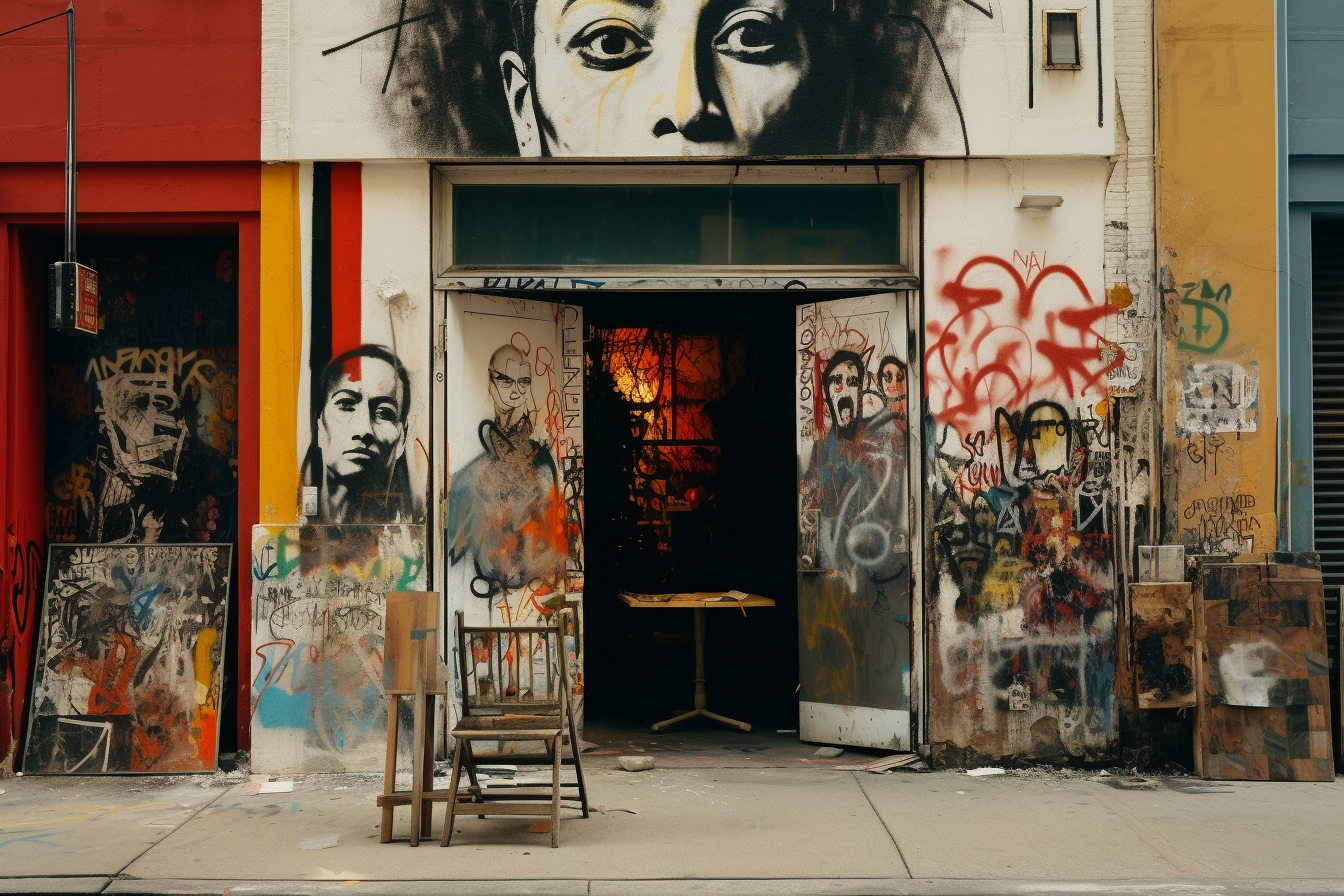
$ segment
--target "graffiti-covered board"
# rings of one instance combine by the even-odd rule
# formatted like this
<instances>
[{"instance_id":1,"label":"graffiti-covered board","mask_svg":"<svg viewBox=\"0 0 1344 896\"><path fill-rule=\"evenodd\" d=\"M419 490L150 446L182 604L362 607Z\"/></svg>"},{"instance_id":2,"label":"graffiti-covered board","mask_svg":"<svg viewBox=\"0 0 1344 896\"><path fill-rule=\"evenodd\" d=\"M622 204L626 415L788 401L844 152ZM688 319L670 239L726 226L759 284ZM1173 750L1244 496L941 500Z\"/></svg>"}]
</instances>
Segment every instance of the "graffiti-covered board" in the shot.
<instances>
[{"instance_id":1,"label":"graffiti-covered board","mask_svg":"<svg viewBox=\"0 0 1344 896\"><path fill-rule=\"evenodd\" d=\"M1200 588L1196 598L1196 650L1203 677L1196 713L1196 768L1205 778L1289 781L1334 781L1334 770L1330 736L1330 678L1326 644L1324 592L1318 558L1313 554L1275 554L1276 563L1261 555L1247 555L1245 559L1266 558L1261 562L1207 563L1201 567Z\"/></svg>"},{"instance_id":2,"label":"graffiti-covered board","mask_svg":"<svg viewBox=\"0 0 1344 896\"><path fill-rule=\"evenodd\" d=\"M49 547L47 586L42 614L35 684L24 763L27 773L71 774L203 772L215 768L232 546L160 544L128 546L59 544Z\"/></svg>"},{"instance_id":3,"label":"graffiti-covered board","mask_svg":"<svg viewBox=\"0 0 1344 896\"><path fill-rule=\"evenodd\" d=\"M798 458L800 681L800 734L803 740L910 749L910 517L908 505L908 423L906 309L903 295L885 294L801 305L796 310L796 366L795 393Z\"/></svg>"},{"instance_id":4,"label":"graffiti-covered board","mask_svg":"<svg viewBox=\"0 0 1344 896\"><path fill-rule=\"evenodd\" d=\"M425 589L425 533L423 525L255 526L252 539L252 610L251 727L253 768L269 772L370 772L383 768L387 715L382 673L387 592Z\"/></svg>"}]
</instances>

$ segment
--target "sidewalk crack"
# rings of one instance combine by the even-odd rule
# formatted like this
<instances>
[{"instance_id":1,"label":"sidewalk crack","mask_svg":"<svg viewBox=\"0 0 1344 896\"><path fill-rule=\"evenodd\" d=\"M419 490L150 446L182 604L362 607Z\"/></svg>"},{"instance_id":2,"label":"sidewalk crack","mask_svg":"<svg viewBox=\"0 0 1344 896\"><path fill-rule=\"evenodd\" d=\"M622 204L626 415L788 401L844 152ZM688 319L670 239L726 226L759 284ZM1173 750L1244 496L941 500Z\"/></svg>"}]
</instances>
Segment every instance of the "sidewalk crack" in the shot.
<instances>
[{"instance_id":1,"label":"sidewalk crack","mask_svg":"<svg viewBox=\"0 0 1344 896\"><path fill-rule=\"evenodd\" d=\"M859 776L867 773L859 772L850 772L865 799L888 835L902 863L908 878L913 879L913 875L900 847L892 831L870 797Z\"/></svg>"},{"instance_id":2,"label":"sidewalk crack","mask_svg":"<svg viewBox=\"0 0 1344 896\"><path fill-rule=\"evenodd\" d=\"M116 873L108 876L108 888L114 880L126 879L126 873L127 869L154 848L165 841L188 824L203 811L211 806L221 798L233 790L235 785L231 784L223 788L211 799L198 806L188 817L159 839L151 843L131 859Z\"/></svg>"}]
</instances>

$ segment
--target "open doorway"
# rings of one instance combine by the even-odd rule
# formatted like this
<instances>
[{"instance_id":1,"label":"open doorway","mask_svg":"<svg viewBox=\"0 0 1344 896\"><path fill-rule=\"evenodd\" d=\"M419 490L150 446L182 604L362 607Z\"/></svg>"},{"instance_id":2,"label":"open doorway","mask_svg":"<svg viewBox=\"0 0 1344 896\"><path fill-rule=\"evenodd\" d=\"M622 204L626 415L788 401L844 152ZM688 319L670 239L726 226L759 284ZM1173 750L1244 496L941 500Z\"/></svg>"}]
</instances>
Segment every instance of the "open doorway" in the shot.
<instances>
[{"instance_id":1,"label":"open doorway","mask_svg":"<svg viewBox=\"0 0 1344 896\"><path fill-rule=\"evenodd\" d=\"M694 674L693 617L689 611L634 609L617 598L619 590L652 593L738 590L775 599L776 607L707 614L705 659L710 703L715 710L767 730L797 728L796 475L790 383L792 359L794 294L695 294L678 292L585 296L586 580L588 719L646 725L691 707Z\"/></svg>"}]
</instances>

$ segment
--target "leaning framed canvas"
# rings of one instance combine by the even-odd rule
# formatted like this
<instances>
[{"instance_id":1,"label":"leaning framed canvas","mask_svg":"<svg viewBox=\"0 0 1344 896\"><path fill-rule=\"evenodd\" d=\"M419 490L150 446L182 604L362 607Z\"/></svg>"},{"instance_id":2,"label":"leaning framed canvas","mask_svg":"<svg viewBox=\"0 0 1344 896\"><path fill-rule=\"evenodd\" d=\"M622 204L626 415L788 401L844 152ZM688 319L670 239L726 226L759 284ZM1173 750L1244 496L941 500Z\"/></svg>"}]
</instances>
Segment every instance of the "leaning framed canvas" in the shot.
<instances>
[{"instance_id":1,"label":"leaning framed canvas","mask_svg":"<svg viewBox=\"0 0 1344 896\"><path fill-rule=\"evenodd\" d=\"M49 548L45 594L38 635L35 675L23 766L25 773L48 774L181 773L212 771L216 767L232 546L219 544L53 545Z\"/></svg>"}]
</instances>

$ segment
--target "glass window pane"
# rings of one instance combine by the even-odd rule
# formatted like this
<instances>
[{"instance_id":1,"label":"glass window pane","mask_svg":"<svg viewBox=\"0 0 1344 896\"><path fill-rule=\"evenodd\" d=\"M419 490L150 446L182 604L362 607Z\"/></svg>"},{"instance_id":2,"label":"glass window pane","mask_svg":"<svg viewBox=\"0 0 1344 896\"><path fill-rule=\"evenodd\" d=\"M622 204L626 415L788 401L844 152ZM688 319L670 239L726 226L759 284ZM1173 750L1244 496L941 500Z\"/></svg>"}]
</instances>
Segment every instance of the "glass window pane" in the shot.
<instances>
[{"instance_id":1,"label":"glass window pane","mask_svg":"<svg viewBox=\"0 0 1344 896\"><path fill-rule=\"evenodd\" d=\"M732 188L732 263L755 265L893 265L899 263L899 186L893 185L741 185Z\"/></svg>"},{"instance_id":2,"label":"glass window pane","mask_svg":"<svg viewBox=\"0 0 1344 896\"><path fill-rule=\"evenodd\" d=\"M619 266L642 265L899 265L899 185L507 185L460 185L453 188L454 265L499 267L588 265Z\"/></svg>"},{"instance_id":3,"label":"glass window pane","mask_svg":"<svg viewBox=\"0 0 1344 896\"><path fill-rule=\"evenodd\" d=\"M725 264L728 259L725 239L729 200L725 187L718 185L461 185L453 188L454 260L457 265L540 265Z\"/></svg>"},{"instance_id":4,"label":"glass window pane","mask_svg":"<svg viewBox=\"0 0 1344 896\"><path fill-rule=\"evenodd\" d=\"M1049 37L1049 56L1048 63L1054 65L1078 65L1077 29L1077 15L1073 13L1048 13Z\"/></svg>"}]
</instances>

